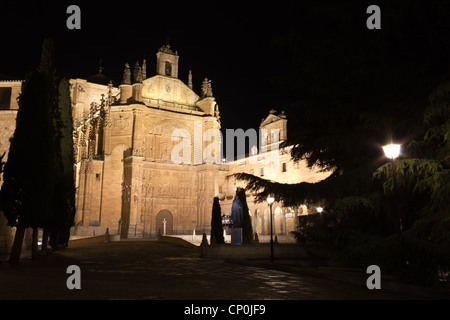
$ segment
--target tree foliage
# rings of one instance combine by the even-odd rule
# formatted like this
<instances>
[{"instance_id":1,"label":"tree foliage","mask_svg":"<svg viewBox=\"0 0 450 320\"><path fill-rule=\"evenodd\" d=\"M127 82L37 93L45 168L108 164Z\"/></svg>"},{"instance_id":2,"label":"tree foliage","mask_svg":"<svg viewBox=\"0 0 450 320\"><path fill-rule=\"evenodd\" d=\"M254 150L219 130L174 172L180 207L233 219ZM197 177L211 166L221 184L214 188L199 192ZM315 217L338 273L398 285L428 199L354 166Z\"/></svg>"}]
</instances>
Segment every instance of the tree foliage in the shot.
<instances>
[{"instance_id":1,"label":"tree foliage","mask_svg":"<svg viewBox=\"0 0 450 320\"><path fill-rule=\"evenodd\" d=\"M53 40L45 39L43 43L41 61L37 69L29 73L25 78L18 101L19 107L16 120L16 127L11 141L8 159L5 165L4 174L4 182L0 193L2 209L10 226L17 227L16 238L11 254L10 261L17 262L20 258L21 247L23 232L26 228L33 228L36 237L38 228L51 229L53 234L59 234L63 227L67 227L73 219L74 206L73 161L71 106L69 88L67 80L62 81L57 74L55 63L55 49ZM33 240L34 245L37 240L35 236Z\"/></svg>"},{"instance_id":2,"label":"tree foliage","mask_svg":"<svg viewBox=\"0 0 450 320\"><path fill-rule=\"evenodd\" d=\"M289 68L271 77L273 82L283 88L286 98L286 113L290 122L288 136L282 147L291 146L291 157L297 161L305 160L309 167L331 172L329 178L316 183L281 184L244 173L235 174L232 178L247 181L247 189L257 193L256 200L261 202L271 193L286 206L324 204L324 214L305 217L300 222L296 235L301 242L327 245L337 249L342 260L349 264L364 267L374 263L405 280L430 283L449 270L449 205L450 181L449 177L450 97L448 78L450 48L448 38L443 30L449 30L448 4L411 1L406 7L389 1L382 4L383 26L376 34L358 26L365 23L360 14L368 7L364 3L351 1L346 3L326 4L312 3L305 11L305 16L310 16L308 27L318 31L312 34L292 30L289 34L274 38L274 44L287 56ZM391 165L384 156L381 146L392 141L399 141L403 147L402 155L396 162L396 186L393 177ZM401 233L397 227L400 220L403 227ZM328 21L328 28L320 24Z\"/></svg>"},{"instance_id":3,"label":"tree foliage","mask_svg":"<svg viewBox=\"0 0 450 320\"><path fill-rule=\"evenodd\" d=\"M69 83L66 79L62 79L59 84L58 91L58 116L56 119L58 122L56 126L59 130L58 144L55 146L58 151L56 162L57 168L55 171L55 183L54 187L55 193L52 203L52 210L53 216L48 224L51 228L52 246L63 245L67 245L70 234L70 228L72 227L75 215L75 194L73 137L72 139L73 129Z\"/></svg>"}]
</instances>

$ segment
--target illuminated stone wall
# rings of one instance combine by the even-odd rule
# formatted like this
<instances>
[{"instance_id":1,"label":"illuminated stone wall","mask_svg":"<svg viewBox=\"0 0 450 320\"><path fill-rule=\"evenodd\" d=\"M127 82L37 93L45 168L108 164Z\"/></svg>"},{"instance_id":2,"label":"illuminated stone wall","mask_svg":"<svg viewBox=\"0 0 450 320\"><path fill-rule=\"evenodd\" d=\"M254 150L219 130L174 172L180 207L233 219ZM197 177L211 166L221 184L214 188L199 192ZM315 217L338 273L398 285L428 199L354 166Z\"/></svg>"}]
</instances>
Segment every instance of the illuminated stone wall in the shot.
<instances>
[{"instance_id":1,"label":"illuminated stone wall","mask_svg":"<svg viewBox=\"0 0 450 320\"><path fill-rule=\"evenodd\" d=\"M11 88L7 89L10 94L9 101L9 105L0 110L0 155L5 154L3 161L7 160L10 143L10 139L14 133L18 107L17 98L20 93L22 81L0 81L0 88ZM0 211L0 254L7 254L12 246L15 229L7 226L7 221L3 214ZM3 183L3 177L0 173L0 188Z\"/></svg>"},{"instance_id":2,"label":"illuminated stone wall","mask_svg":"<svg viewBox=\"0 0 450 320\"><path fill-rule=\"evenodd\" d=\"M290 155L290 148L279 148L280 143L287 138L287 120L283 112L279 114L273 109L268 116L261 123L260 130L261 150L256 149L244 158L227 163L225 167L224 176L242 172L250 174L279 183L294 184L302 182L316 183L328 177L331 172L321 172L316 168L308 168L305 160L294 162ZM284 207L283 203L274 202L272 206L273 222L273 234L278 235L287 235L292 231L296 231L297 216L310 213L306 205L293 208ZM266 202L257 203L251 193L247 191L246 198L252 223L253 231L261 235L270 234L270 209ZM245 182L228 179L222 179L219 185L222 214L230 215L233 200L238 187L245 187Z\"/></svg>"},{"instance_id":3,"label":"illuminated stone wall","mask_svg":"<svg viewBox=\"0 0 450 320\"><path fill-rule=\"evenodd\" d=\"M226 179L227 175L239 172L244 172L282 183L317 182L329 175L307 167L305 161L293 162L287 149L279 150L277 142L287 138L287 119L283 112L278 113L273 109L260 126L263 143L261 150L252 149L250 155L242 159L226 163L217 158L222 141L204 139L204 133L211 129L220 130L219 108L212 93L211 82L205 78L200 95L178 78L178 54L163 46L157 56L156 75L118 86L97 84L79 78L70 80L74 129L76 204L74 235L102 235L108 230L110 234L120 234L124 237L145 237L159 234L186 235L209 233L213 200L214 196L219 196L223 215L230 214L232 201L237 187L245 187L244 183ZM273 203L274 234L283 235L295 230L297 216L308 213L307 207L285 208L282 203ZM248 194L247 200L254 229L260 235L270 234L268 207L266 203L255 203L253 195ZM17 102L11 102L11 110L0 110L0 151L9 149L9 138L14 131ZM181 163L174 163L173 152L185 137L174 132L181 129L189 137L188 148L176 153L183 156ZM17 98L21 82L2 81L0 86L14 86L12 92ZM7 245L12 238L0 237L0 250ZM214 151L210 154L203 153L212 146Z\"/></svg>"}]
</instances>

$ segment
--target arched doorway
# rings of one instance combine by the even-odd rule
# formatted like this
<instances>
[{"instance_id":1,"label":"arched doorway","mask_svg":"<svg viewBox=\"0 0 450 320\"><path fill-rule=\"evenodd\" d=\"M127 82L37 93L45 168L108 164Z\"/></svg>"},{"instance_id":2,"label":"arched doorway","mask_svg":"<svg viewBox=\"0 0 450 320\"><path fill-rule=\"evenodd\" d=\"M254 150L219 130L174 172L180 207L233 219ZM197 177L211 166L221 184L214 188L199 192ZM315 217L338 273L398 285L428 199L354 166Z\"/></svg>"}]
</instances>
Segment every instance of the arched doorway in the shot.
<instances>
[{"instance_id":1,"label":"arched doorway","mask_svg":"<svg viewBox=\"0 0 450 320\"><path fill-rule=\"evenodd\" d=\"M253 220L252 218L253 226L253 233L257 233L260 235L262 234L261 225L261 217L260 210L258 209L256 209L254 215Z\"/></svg>"},{"instance_id":2,"label":"arched doorway","mask_svg":"<svg viewBox=\"0 0 450 320\"><path fill-rule=\"evenodd\" d=\"M173 233L173 217L172 213L168 210L163 209L165 210L160 210L156 216L156 223L155 221L156 230L157 234L166 235L172 235Z\"/></svg>"},{"instance_id":3,"label":"arched doorway","mask_svg":"<svg viewBox=\"0 0 450 320\"><path fill-rule=\"evenodd\" d=\"M263 234L267 235L270 234L270 209L265 207L262 222L262 234Z\"/></svg>"},{"instance_id":4,"label":"arched doorway","mask_svg":"<svg viewBox=\"0 0 450 320\"><path fill-rule=\"evenodd\" d=\"M273 218L274 226L274 234L279 235L284 234L284 215L281 208L280 207L276 207L273 214L274 214Z\"/></svg>"}]
</instances>

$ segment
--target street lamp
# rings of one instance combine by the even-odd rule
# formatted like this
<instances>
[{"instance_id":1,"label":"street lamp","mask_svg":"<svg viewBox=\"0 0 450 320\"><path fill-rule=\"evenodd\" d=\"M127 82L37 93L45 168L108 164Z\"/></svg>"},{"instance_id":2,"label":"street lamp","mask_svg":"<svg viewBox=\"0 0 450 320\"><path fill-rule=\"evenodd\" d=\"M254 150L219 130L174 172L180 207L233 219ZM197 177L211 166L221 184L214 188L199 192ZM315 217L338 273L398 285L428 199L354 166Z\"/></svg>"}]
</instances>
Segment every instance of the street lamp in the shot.
<instances>
[{"instance_id":1,"label":"street lamp","mask_svg":"<svg viewBox=\"0 0 450 320\"><path fill-rule=\"evenodd\" d=\"M269 204L270 210L270 261L272 262L274 261L273 246L273 224L272 209L272 205L274 201L275 200L273 196L269 195L267 198L267 203Z\"/></svg>"},{"instance_id":2,"label":"street lamp","mask_svg":"<svg viewBox=\"0 0 450 320\"><path fill-rule=\"evenodd\" d=\"M390 144L382 147L385 154L388 159L391 159L392 168L393 184L394 190L398 189L397 188L397 184L396 169L395 159L400 155L401 144ZM400 212L398 212L399 218L399 226L401 232L402 230L402 221L401 217Z\"/></svg>"},{"instance_id":3,"label":"street lamp","mask_svg":"<svg viewBox=\"0 0 450 320\"><path fill-rule=\"evenodd\" d=\"M323 212L323 208L321 207L317 207L316 209L318 213L322 213Z\"/></svg>"},{"instance_id":4,"label":"street lamp","mask_svg":"<svg viewBox=\"0 0 450 320\"><path fill-rule=\"evenodd\" d=\"M399 144L390 144L382 147L386 157L393 160L397 158L400 154L401 145Z\"/></svg>"}]
</instances>

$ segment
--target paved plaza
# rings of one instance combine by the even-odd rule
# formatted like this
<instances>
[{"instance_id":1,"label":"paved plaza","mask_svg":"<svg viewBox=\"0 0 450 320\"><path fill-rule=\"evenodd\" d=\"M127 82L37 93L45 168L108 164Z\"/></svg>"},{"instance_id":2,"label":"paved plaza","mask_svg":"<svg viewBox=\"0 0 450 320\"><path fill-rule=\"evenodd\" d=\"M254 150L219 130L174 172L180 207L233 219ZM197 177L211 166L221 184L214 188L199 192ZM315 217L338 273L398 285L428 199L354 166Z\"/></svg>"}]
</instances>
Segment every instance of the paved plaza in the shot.
<instances>
[{"instance_id":1,"label":"paved plaza","mask_svg":"<svg viewBox=\"0 0 450 320\"><path fill-rule=\"evenodd\" d=\"M184 246L156 241L129 241L124 241L78 246L55 252L45 258L33 261L25 257L20 265L12 266L4 262L0 264L0 299L134 299L179 300L287 300L386 299L423 299L424 297L409 293L396 292L387 290L370 290L364 285L359 285L315 277L299 272L289 272L257 266L214 259L204 259L200 257L200 248L195 246ZM81 289L68 290L66 283L69 276L66 272L69 265L76 265L80 267L81 275Z\"/></svg>"}]
</instances>

